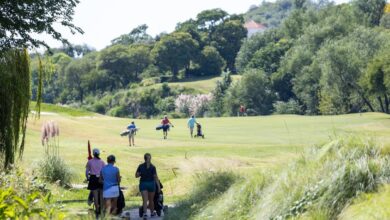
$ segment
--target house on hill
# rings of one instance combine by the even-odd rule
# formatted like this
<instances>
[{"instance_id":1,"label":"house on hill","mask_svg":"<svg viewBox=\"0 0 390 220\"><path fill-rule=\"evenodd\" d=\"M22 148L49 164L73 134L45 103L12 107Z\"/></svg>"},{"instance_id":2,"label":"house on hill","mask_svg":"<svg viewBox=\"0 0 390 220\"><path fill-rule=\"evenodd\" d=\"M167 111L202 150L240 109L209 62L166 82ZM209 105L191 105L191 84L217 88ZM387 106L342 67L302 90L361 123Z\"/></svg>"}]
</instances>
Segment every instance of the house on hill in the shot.
<instances>
[{"instance_id":1,"label":"house on hill","mask_svg":"<svg viewBox=\"0 0 390 220\"><path fill-rule=\"evenodd\" d=\"M259 33L264 32L267 28L268 27L264 24L258 23L252 20L245 22L244 26L247 30L247 37L249 38L253 35L257 33Z\"/></svg>"}]
</instances>

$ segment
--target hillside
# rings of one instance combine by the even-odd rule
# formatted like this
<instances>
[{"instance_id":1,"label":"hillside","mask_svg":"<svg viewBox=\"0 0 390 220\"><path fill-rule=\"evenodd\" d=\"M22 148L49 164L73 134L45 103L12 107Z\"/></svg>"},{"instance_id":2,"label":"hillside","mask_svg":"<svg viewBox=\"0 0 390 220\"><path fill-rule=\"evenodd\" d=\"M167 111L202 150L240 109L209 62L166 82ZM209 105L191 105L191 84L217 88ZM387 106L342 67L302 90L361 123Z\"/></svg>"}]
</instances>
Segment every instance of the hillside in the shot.
<instances>
[{"instance_id":1,"label":"hillside","mask_svg":"<svg viewBox=\"0 0 390 220\"><path fill-rule=\"evenodd\" d=\"M195 174L207 171L223 171L230 172L243 177L254 174L273 170L283 170L310 146L326 143L341 136L355 134L364 137L374 137L378 142L390 145L389 133L390 129L389 116L382 114L360 114L336 116L295 116L291 115L279 116L232 118L209 118L199 119L203 126L206 139L193 139L189 138L185 119L172 120L176 128L171 129L168 140L163 141L161 132L154 131L155 126L159 123L159 119L149 120L135 120L137 126L141 128L136 137L136 147L132 148L127 147L127 139L118 135L130 121L130 119L116 118L98 115L69 116L67 108L56 108L56 114L43 113L39 120L29 119L26 149L22 163L25 168L30 171L34 169L43 156L43 149L40 145L40 132L42 123L49 120L55 120L60 125L60 154L71 167L75 174L74 184L82 184L87 154L87 140L91 141L93 147L101 148L103 158L110 154L117 155L118 167L122 169L123 186L128 187L126 194L129 206L139 204L139 198L136 193L137 180L132 176L137 164L141 163L143 153L150 152L153 156L153 162L158 167L159 175L164 184L168 203L175 203L184 200L193 187ZM83 202L87 194L87 190L74 190L70 191L55 188L54 192L56 199L61 200L66 204L67 209L77 213L88 208ZM52 107L44 105L41 112L48 112ZM261 178L252 180L258 184ZM64 197L57 197L60 193Z\"/></svg>"}]
</instances>

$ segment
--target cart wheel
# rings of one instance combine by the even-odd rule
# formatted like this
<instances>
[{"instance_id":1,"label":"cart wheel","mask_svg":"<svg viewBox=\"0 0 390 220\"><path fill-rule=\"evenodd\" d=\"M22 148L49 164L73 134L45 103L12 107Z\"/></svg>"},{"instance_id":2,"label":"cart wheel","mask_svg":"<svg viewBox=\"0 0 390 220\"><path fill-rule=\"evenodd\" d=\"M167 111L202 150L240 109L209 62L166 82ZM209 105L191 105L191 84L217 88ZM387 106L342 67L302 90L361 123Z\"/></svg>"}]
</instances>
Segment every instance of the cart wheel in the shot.
<instances>
[{"instance_id":1,"label":"cart wheel","mask_svg":"<svg viewBox=\"0 0 390 220\"><path fill-rule=\"evenodd\" d=\"M168 214L168 206L164 206L163 209L163 211L165 215Z\"/></svg>"}]
</instances>

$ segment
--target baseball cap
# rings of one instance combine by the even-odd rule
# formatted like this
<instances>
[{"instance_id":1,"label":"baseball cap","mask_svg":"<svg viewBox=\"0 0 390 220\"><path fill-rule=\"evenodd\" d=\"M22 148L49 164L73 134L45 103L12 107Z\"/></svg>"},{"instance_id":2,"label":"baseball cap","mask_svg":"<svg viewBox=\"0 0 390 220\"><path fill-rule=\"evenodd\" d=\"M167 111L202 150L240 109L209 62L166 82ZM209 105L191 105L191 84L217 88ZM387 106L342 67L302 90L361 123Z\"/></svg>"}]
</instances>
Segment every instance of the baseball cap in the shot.
<instances>
[{"instance_id":1,"label":"baseball cap","mask_svg":"<svg viewBox=\"0 0 390 220\"><path fill-rule=\"evenodd\" d=\"M94 149L93 150L93 155L100 155L100 150L96 148Z\"/></svg>"}]
</instances>

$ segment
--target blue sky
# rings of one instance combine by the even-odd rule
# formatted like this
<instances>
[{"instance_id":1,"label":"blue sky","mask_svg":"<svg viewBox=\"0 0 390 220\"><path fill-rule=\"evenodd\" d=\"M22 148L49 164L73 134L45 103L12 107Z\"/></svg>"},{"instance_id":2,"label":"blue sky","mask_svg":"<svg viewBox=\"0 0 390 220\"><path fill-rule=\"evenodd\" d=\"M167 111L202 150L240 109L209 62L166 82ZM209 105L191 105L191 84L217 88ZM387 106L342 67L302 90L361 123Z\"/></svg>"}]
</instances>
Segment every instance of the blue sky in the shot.
<instances>
[{"instance_id":1,"label":"blue sky","mask_svg":"<svg viewBox=\"0 0 390 220\"><path fill-rule=\"evenodd\" d=\"M130 32L133 28L145 23L149 26L148 33L153 36L162 32L171 32L175 27L178 22L184 21L190 18L195 18L198 12L206 9L221 8L229 13L241 13L246 12L251 5L259 5L262 0L137 0L80 0L80 4L77 6L74 18L74 24L82 28L86 32L83 34L71 35L66 29L58 28L71 43L78 44L87 44L99 50L110 44L110 41L119 35ZM52 47L57 47L62 44L55 41L46 36L42 36L45 41ZM337 3L348 2L350 0L336 0Z\"/></svg>"}]
</instances>

